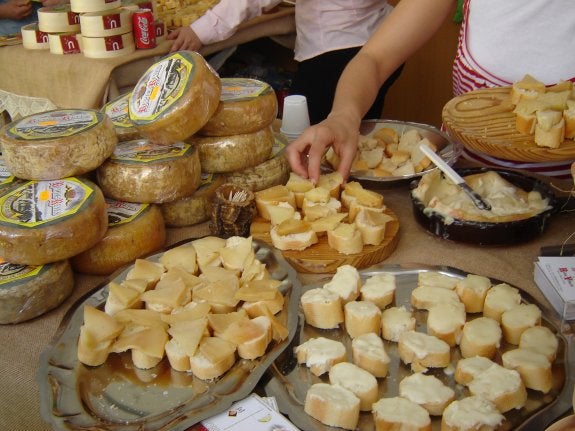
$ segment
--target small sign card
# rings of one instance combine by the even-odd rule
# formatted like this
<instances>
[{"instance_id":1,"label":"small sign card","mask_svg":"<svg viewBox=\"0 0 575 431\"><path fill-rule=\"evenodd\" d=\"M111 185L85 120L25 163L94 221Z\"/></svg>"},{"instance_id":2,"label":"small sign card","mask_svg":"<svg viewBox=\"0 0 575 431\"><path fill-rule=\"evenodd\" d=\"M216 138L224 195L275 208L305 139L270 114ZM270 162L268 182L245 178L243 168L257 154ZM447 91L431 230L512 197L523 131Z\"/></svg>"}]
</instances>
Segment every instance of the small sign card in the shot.
<instances>
[{"instance_id":1,"label":"small sign card","mask_svg":"<svg viewBox=\"0 0 575 431\"><path fill-rule=\"evenodd\" d=\"M534 281L545 296L558 313L562 316L564 320L575 320L575 256L564 256L558 257L544 256L540 256L535 264Z\"/></svg>"}]
</instances>

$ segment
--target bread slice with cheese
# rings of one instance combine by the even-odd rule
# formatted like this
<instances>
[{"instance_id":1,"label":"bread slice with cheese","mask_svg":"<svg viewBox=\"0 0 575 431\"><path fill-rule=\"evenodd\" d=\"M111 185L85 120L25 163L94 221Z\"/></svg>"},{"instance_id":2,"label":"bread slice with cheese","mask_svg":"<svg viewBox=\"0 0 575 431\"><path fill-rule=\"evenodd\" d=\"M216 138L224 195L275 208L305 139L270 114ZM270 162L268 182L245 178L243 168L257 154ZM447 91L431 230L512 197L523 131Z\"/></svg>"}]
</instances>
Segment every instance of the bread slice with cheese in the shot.
<instances>
[{"instance_id":1,"label":"bread slice with cheese","mask_svg":"<svg viewBox=\"0 0 575 431\"><path fill-rule=\"evenodd\" d=\"M406 364L410 365L412 370L416 372L427 370L427 368L444 368L449 366L451 358L450 345L434 336L415 331L405 331L399 336L398 347L398 353L401 360Z\"/></svg>"},{"instance_id":2,"label":"bread slice with cheese","mask_svg":"<svg viewBox=\"0 0 575 431\"><path fill-rule=\"evenodd\" d=\"M563 117L562 111L557 111L549 109L536 111L536 121L534 133L534 141L537 146L555 149L559 148L563 142L565 137L565 121Z\"/></svg>"},{"instance_id":3,"label":"bread slice with cheese","mask_svg":"<svg viewBox=\"0 0 575 431\"><path fill-rule=\"evenodd\" d=\"M445 384L435 376L431 375L426 375L422 373L414 373L402 379L399 384L399 395L423 407L433 416L441 416L446 406L453 401L455 397L455 393L453 389Z\"/></svg>"},{"instance_id":4,"label":"bread slice with cheese","mask_svg":"<svg viewBox=\"0 0 575 431\"><path fill-rule=\"evenodd\" d=\"M202 380L212 380L221 376L235 364L236 360L236 344L218 337L204 337L201 341L195 355L190 358L190 369L194 376Z\"/></svg>"},{"instance_id":5,"label":"bread slice with cheese","mask_svg":"<svg viewBox=\"0 0 575 431\"><path fill-rule=\"evenodd\" d=\"M314 288L306 291L301 295L300 300L304 315L305 322L311 326L322 329L331 329L338 328L340 324L344 322L344 315L342 301L341 297L335 292L328 289L320 288Z\"/></svg>"},{"instance_id":6,"label":"bread slice with cheese","mask_svg":"<svg viewBox=\"0 0 575 431\"><path fill-rule=\"evenodd\" d=\"M290 172L289 178L285 185L287 189L293 193L295 198L296 207L301 209L303 201L304 193L314 188L313 182L309 179L304 178L294 172Z\"/></svg>"},{"instance_id":7,"label":"bread slice with cheese","mask_svg":"<svg viewBox=\"0 0 575 431\"><path fill-rule=\"evenodd\" d=\"M321 174L318 180L317 186L328 190L332 198L338 199L340 195L341 188L344 182L342 175L337 171Z\"/></svg>"},{"instance_id":8,"label":"bread slice with cheese","mask_svg":"<svg viewBox=\"0 0 575 431\"><path fill-rule=\"evenodd\" d=\"M295 352L298 364L305 364L315 376L320 376L329 371L332 366L346 360L347 354L346 348L343 343L323 337L312 338L295 347L294 352Z\"/></svg>"},{"instance_id":9,"label":"bread slice with cheese","mask_svg":"<svg viewBox=\"0 0 575 431\"><path fill-rule=\"evenodd\" d=\"M467 385L481 372L496 364L491 359L481 356L472 356L474 357L464 358L457 361L454 377L456 382L463 385Z\"/></svg>"},{"instance_id":10,"label":"bread slice with cheese","mask_svg":"<svg viewBox=\"0 0 575 431\"><path fill-rule=\"evenodd\" d=\"M401 334L407 331L415 330L416 324L416 320L412 312L403 306L398 307L392 307L385 309L382 313L381 321L382 323L381 333L383 339L394 342L398 342Z\"/></svg>"},{"instance_id":11,"label":"bread slice with cheese","mask_svg":"<svg viewBox=\"0 0 575 431\"><path fill-rule=\"evenodd\" d=\"M367 245L380 245L385 238L386 228L387 224L393 220L393 217L383 212L363 208L359 210L354 222L357 228L361 234L363 243Z\"/></svg>"},{"instance_id":12,"label":"bread slice with cheese","mask_svg":"<svg viewBox=\"0 0 575 431\"><path fill-rule=\"evenodd\" d=\"M518 345L522 333L527 329L541 324L542 311L536 304L520 304L504 312L501 317L501 325L503 333L503 338L509 343L516 345Z\"/></svg>"},{"instance_id":13,"label":"bread slice with cheese","mask_svg":"<svg viewBox=\"0 0 575 431\"><path fill-rule=\"evenodd\" d=\"M348 255L360 253L363 249L364 245L361 232L359 231L354 223L346 223L342 222L333 230L327 232L328 244L329 246L340 253Z\"/></svg>"},{"instance_id":14,"label":"bread slice with cheese","mask_svg":"<svg viewBox=\"0 0 575 431\"><path fill-rule=\"evenodd\" d=\"M376 333L366 333L353 339L351 344L352 350L352 357L353 363L367 371L377 378L385 377L388 373L388 370L391 360L386 351L383 340Z\"/></svg>"},{"instance_id":15,"label":"bread slice with cheese","mask_svg":"<svg viewBox=\"0 0 575 431\"><path fill-rule=\"evenodd\" d=\"M318 242L318 238L315 232L309 223L302 220L288 219L270 229L270 235L273 245L280 250L303 250Z\"/></svg>"},{"instance_id":16,"label":"bread slice with cheese","mask_svg":"<svg viewBox=\"0 0 575 431\"><path fill-rule=\"evenodd\" d=\"M451 289L447 289L443 287L431 286L425 286L417 287L412 290L410 300L413 306L418 309L428 310L435 305L449 302L457 304L461 302L456 292Z\"/></svg>"},{"instance_id":17,"label":"bread slice with cheese","mask_svg":"<svg viewBox=\"0 0 575 431\"><path fill-rule=\"evenodd\" d=\"M375 304L382 310L394 301L396 288L396 279L393 273L382 272L369 277L364 282L360 289L360 300L373 302Z\"/></svg>"},{"instance_id":18,"label":"bread slice with cheese","mask_svg":"<svg viewBox=\"0 0 575 431\"><path fill-rule=\"evenodd\" d=\"M379 334L381 329L381 317L382 311L377 305L369 301L349 301L344 306L344 314L345 328L350 337L354 338L363 334L370 333L374 333Z\"/></svg>"},{"instance_id":19,"label":"bread slice with cheese","mask_svg":"<svg viewBox=\"0 0 575 431\"><path fill-rule=\"evenodd\" d=\"M459 342L461 337L462 329L466 322L466 315L464 303L447 302L434 305L428 310L427 321L427 330L428 334L433 335L444 341L451 346L456 346Z\"/></svg>"},{"instance_id":20,"label":"bread slice with cheese","mask_svg":"<svg viewBox=\"0 0 575 431\"><path fill-rule=\"evenodd\" d=\"M488 317L500 322L503 312L521 303L522 298L519 290L505 283L501 283L494 286L487 292L484 303L483 316Z\"/></svg>"},{"instance_id":21,"label":"bread slice with cheese","mask_svg":"<svg viewBox=\"0 0 575 431\"><path fill-rule=\"evenodd\" d=\"M478 313L482 312L487 293L491 286L491 282L489 278L474 274L469 274L463 279L457 281L455 290L464 306L467 313Z\"/></svg>"},{"instance_id":22,"label":"bread slice with cheese","mask_svg":"<svg viewBox=\"0 0 575 431\"><path fill-rule=\"evenodd\" d=\"M360 411L371 411L372 404L377 401L379 389L377 379L367 371L352 363L348 362L342 362L332 366L329 372L329 382L333 385L337 385L345 388L351 391L354 395L358 397L360 401Z\"/></svg>"},{"instance_id":23,"label":"bread slice with cheese","mask_svg":"<svg viewBox=\"0 0 575 431\"><path fill-rule=\"evenodd\" d=\"M475 396L469 396L452 402L444 411L441 421L441 431L496 431L505 420L505 416L501 414L493 403L481 397Z\"/></svg>"},{"instance_id":24,"label":"bread slice with cheese","mask_svg":"<svg viewBox=\"0 0 575 431\"><path fill-rule=\"evenodd\" d=\"M362 283L361 277L356 267L346 264L338 267L331 280L323 285L323 288L332 291L340 296L344 304L348 302L356 300L359 296Z\"/></svg>"},{"instance_id":25,"label":"bread slice with cheese","mask_svg":"<svg viewBox=\"0 0 575 431\"><path fill-rule=\"evenodd\" d=\"M267 210L267 204L276 205L281 202L286 202L295 208L297 208L295 195L291 190L284 185L278 185L259 191L255 193L255 201L257 210L260 216L266 220L270 220L270 216Z\"/></svg>"},{"instance_id":26,"label":"bread slice with cheese","mask_svg":"<svg viewBox=\"0 0 575 431\"><path fill-rule=\"evenodd\" d=\"M575 99L571 99L566 101L566 109L563 110L563 116L565 127L564 135L566 139L575 139Z\"/></svg>"},{"instance_id":27,"label":"bread slice with cheese","mask_svg":"<svg viewBox=\"0 0 575 431\"><path fill-rule=\"evenodd\" d=\"M558 337L546 326L534 326L523 331L519 340L519 348L532 350L543 354L552 362L556 359L559 343Z\"/></svg>"},{"instance_id":28,"label":"bread slice with cheese","mask_svg":"<svg viewBox=\"0 0 575 431\"><path fill-rule=\"evenodd\" d=\"M491 318L483 316L466 322L463 328L460 343L460 351L463 358L469 358L475 356L483 356L489 358L493 358L497 352L502 340L502 331L498 322Z\"/></svg>"},{"instance_id":29,"label":"bread slice with cheese","mask_svg":"<svg viewBox=\"0 0 575 431\"><path fill-rule=\"evenodd\" d=\"M403 397L393 397L389 398L383 398L373 404L372 412L376 430L399 430L428 431L432 430L431 420L428 411L419 405Z\"/></svg>"},{"instance_id":30,"label":"bread slice with cheese","mask_svg":"<svg viewBox=\"0 0 575 431\"><path fill-rule=\"evenodd\" d=\"M522 79L513 83L511 89L510 98L511 96L511 101L514 105L518 104L520 100L529 99L534 99L540 94L544 93L546 89L545 84L532 76L528 74L525 74Z\"/></svg>"},{"instance_id":31,"label":"bread slice with cheese","mask_svg":"<svg viewBox=\"0 0 575 431\"><path fill-rule=\"evenodd\" d=\"M519 373L515 370L511 370L497 364L495 364L480 373L467 385L471 394L482 397L494 403L498 410L502 413L515 409L519 409L526 405L527 397L527 391Z\"/></svg>"},{"instance_id":32,"label":"bread slice with cheese","mask_svg":"<svg viewBox=\"0 0 575 431\"><path fill-rule=\"evenodd\" d=\"M456 286L460 280L458 278L444 274L440 272L434 271L423 271L418 274L417 287L439 287L451 290L455 289Z\"/></svg>"},{"instance_id":33,"label":"bread slice with cheese","mask_svg":"<svg viewBox=\"0 0 575 431\"><path fill-rule=\"evenodd\" d=\"M552 389L553 385L552 364L544 354L528 349L519 348L510 350L502 354L502 363L505 368L513 369L518 371L526 388L542 392L546 394Z\"/></svg>"},{"instance_id":34,"label":"bread slice with cheese","mask_svg":"<svg viewBox=\"0 0 575 431\"><path fill-rule=\"evenodd\" d=\"M337 427L349 430L355 430L359 421L360 405L360 400L352 392L345 388L340 386L323 383L315 383L307 391L304 403L304 411L313 418L328 426Z\"/></svg>"}]
</instances>

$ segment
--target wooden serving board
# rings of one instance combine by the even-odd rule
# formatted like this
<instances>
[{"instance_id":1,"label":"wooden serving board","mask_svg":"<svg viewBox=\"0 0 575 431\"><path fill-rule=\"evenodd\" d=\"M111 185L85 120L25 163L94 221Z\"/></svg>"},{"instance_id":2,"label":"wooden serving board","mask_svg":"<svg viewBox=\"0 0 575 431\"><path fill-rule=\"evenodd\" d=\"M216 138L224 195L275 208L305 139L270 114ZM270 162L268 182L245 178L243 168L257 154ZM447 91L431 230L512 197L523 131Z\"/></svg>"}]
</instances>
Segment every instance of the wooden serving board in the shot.
<instances>
[{"instance_id":1,"label":"wooden serving board","mask_svg":"<svg viewBox=\"0 0 575 431\"><path fill-rule=\"evenodd\" d=\"M473 91L452 99L443 107L442 116L444 125L451 136L472 150L482 152L492 156L508 160L522 162L550 162L575 159L575 140L565 140L558 149L553 149L537 146L532 135L524 135L516 130L515 121L514 107L510 99L510 87L499 87Z\"/></svg>"},{"instance_id":2,"label":"wooden serving board","mask_svg":"<svg viewBox=\"0 0 575 431\"><path fill-rule=\"evenodd\" d=\"M394 212L387 208L384 212L394 218L386 224L385 238L380 245L365 245L361 253L347 255L340 253L329 246L326 235L319 238L319 242L301 251L292 250L282 251L282 255L292 266L296 271L304 273L315 273L322 274L335 273L339 266L348 264L360 269L366 268L384 260L395 250L399 239L398 233L399 229L399 222ZM270 222L258 216L253 221L251 227L251 234L254 239L259 239L269 245L273 246L270 234Z\"/></svg>"}]
</instances>

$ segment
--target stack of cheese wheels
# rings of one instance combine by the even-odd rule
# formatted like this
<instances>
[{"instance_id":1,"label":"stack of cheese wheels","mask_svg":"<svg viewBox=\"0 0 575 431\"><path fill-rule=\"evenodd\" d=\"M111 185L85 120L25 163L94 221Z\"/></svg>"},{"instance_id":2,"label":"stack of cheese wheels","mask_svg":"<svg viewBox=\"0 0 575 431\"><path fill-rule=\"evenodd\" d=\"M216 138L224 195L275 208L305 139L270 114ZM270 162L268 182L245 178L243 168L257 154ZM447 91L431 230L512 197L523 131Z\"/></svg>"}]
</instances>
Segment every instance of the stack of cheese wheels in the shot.
<instances>
[{"instance_id":1,"label":"stack of cheese wheels","mask_svg":"<svg viewBox=\"0 0 575 431\"><path fill-rule=\"evenodd\" d=\"M80 41L82 52L86 57L95 58L107 58L120 56L129 54L135 51L135 44L132 29L132 12L126 8L118 8L112 9L107 8L98 10L84 11L80 16L81 32ZM77 0L72 2L73 8L77 7L85 9L91 9L100 2L90 0L90 2ZM74 6L75 3L80 3L80 6Z\"/></svg>"},{"instance_id":2,"label":"stack of cheese wheels","mask_svg":"<svg viewBox=\"0 0 575 431\"><path fill-rule=\"evenodd\" d=\"M134 124L130 121L128 105L131 94L130 91L105 104L102 110L112 121L119 141L128 141L137 139L141 137Z\"/></svg>"},{"instance_id":3,"label":"stack of cheese wheels","mask_svg":"<svg viewBox=\"0 0 575 431\"><path fill-rule=\"evenodd\" d=\"M40 30L37 22L34 22L21 27L22 42L24 49L31 49L35 50L42 49L49 49L49 44L48 33L44 32Z\"/></svg>"},{"instance_id":4,"label":"stack of cheese wheels","mask_svg":"<svg viewBox=\"0 0 575 431\"><path fill-rule=\"evenodd\" d=\"M178 51L167 56L152 65L139 80L132 91L129 103L129 116L142 136L157 144L172 144L186 139L202 128L214 113L218 107L221 90L221 83L218 75L200 54L190 51Z\"/></svg>"},{"instance_id":5,"label":"stack of cheese wheels","mask_svg":"<svg viewBox=\"0 0 575 431\"><path fill-rule=\"evenodd\" d=\"M79 13L72 10L69 4L55 6L43 7L38 10L38 29L42 32L48 34L48 40L50 52L54 54L76 54L81 52L80 43L78 38L80 30L80 20Z\"/></svg>"},{"instance_id":6,"label":"stack of cheese wheels","mask_svg":"<svg viewBox=\"0 0 575 431\"><path fill-rule=\"evenodd\" d=\"M189 144L180 142L172 144L158 144L144 139L118 143L113 155L96 170L98 182L106 197L122 201L138 203L164 203L191 196L199 186L201 181L201 168L197 149Z\"/></svg>"},{"instance_id":7,"label":"stack of cheese wheels","mask_svg":"<svg viewBox=\"0 0 575 431\"><path fill-rule=\"evenodd\" d=\"M85 174L95 169L113 153L118 140L111 120L104 114L95 110L73 109L63 109L43 112L26 117L8 124L0 130L0 141L5 164L11 173L19 178L33 180L52 180Z\"/></svg>"},{"instance_id":8,"label":"stack of cheese wheels","mask_svg":"<svg viewBox=\"0 0 575 431\"><path fill-rule=\"evenodd\" d=\"M121 267L130 263L136 259L160 250L165 245L166 233L164 220L158 206L153 204L128 203L107 199L108 230L104 238L93 247L71 258L71 263L74 270L82 273L98 275L108 275Z\"/></svg>"},{"instance_id":9,"label":"stack of cheese wheels","mask_svg":"<svg viewBox=\"0 0 575 431\"><path fill-rule=\"evenodd\" d=\"M218 107L214 114L200 131L188 141L200 148L200 159L203 171L210 173L232 173L255 167L267 161L270 157L274 143L274 136L271 125L277 113L277 99L273 90L267 83L253 79L231 78L221 78L222 90Z\"/></svg>"}]
</instances>

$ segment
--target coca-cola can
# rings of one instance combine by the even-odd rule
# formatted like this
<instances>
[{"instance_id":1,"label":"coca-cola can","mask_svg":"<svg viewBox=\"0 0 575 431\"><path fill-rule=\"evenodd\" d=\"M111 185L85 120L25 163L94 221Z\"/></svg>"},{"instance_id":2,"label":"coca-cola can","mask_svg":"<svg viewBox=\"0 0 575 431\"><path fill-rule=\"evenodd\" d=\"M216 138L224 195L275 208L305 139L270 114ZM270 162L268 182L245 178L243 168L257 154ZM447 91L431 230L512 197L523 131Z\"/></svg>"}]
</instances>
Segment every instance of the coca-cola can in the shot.
<instances>
[{"instance_id":1,"label":"coca-cola can","mask_svg":"<svg viewBox=\"0 0 575 431\"><path fill-rule=\"evenodd\" d=\"M148 49L156 47L156 37L153 12L149 9L139 9L134 11L132 16L133 24L133 29L135 44L137 49Z\"/></svg>"}]
</instances>

